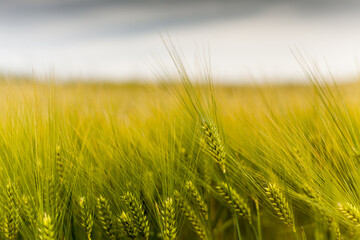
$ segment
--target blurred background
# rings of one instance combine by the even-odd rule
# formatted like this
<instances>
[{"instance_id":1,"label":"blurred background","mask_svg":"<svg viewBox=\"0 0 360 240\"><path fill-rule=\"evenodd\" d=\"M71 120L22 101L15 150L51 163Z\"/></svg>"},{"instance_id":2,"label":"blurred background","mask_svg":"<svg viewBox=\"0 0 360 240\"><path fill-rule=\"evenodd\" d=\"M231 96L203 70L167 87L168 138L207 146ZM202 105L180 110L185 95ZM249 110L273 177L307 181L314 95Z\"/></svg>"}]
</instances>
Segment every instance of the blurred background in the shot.
<instances>
[{"instance_id":1,"label":"blurred background","mask_svg":"<svg viewBox=\"0 0 360 240\"><path fill-rule=\"evenodd\" d=\"M28 75L54 75L58 80L83 79L91 80L102 79L113 81L146 80L155 80L154 72L160 71L159 62L171 65L162 37L170 39L179 50L180 54L194 73L202 71L203 59L211 60L212 75L221 82L242 83L252 81L298 81L304 76L293 53L301 52L310 62L319 63L319 68L344 80L358 76L360 71L359 63L360 49L360 1L264 0L241 0L237 1L225 0L118 0L114 1L68 0L20 0L6 1L0 0L0 73L7 75L11 74Z\"/></svg>"}]
</instances>

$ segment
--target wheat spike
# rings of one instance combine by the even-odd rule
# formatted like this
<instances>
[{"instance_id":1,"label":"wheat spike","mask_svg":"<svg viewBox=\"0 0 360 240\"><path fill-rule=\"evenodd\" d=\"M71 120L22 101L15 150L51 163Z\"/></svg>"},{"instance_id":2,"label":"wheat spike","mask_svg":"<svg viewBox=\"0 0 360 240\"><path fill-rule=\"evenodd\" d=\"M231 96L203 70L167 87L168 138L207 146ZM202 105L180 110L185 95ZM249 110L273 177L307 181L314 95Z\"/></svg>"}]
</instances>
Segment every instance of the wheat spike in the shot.
<instances>
[{"instance_id":1,"label":"wheat spike","mask_svg":"<svg viewBox=\"0 0 360 240\"><path fill-rule=\"evenodd\" d=\"M217 128L212 124L206 121L204 121L202 126L203 132L203 141L202 141L206 150L220 166L224 174L226 171L226 161L225 163L226 156L226 152L225 152L223 144L218 132Z\"/></svg>"},{"instance_id":2,"label":"wheat spike","mask_svg":"<svg viewBox=\"0 0 360 240\"><path fill-rule=\"evenodd\" d=\"M341 228L337 225L335 229L335 235L337 240L342 240L343 239L341 235L340 229Z\"/></svg>"},{"instance_id":3,"label":"wheat spike","mask_svg":"<svg viewBox=\"0 0 360 240\"><path fill-rule=\"evenodd\" d=\"M101 223L102 227L106 233L112 240L116 239L116 234L115 227L113 219L113 215L110 209L110 206L108 202L104 197L100 196L97 200L98 216Z\"/></svg>"},{"instance_id":4,"label":"wheat spike","mask_svg":"<svg viewBox=\"0 0 360 240\"><path fill-rule=\"evenodd\" d=\"M207 240L207 238L206 231L204 226L198 217L195 212L185 200L185 199L182 198L180 194L176 191L174 194L175 199L178 206L185 216L189 221L201 240Z\"/></svg>"},{"instance_id":5,"label":"wheat spike","mask_svg":"<svg viewBox=\"0 0 360 240\"><path fill-rule=\"evenodd\" d=\"M319 212L319 213L322 218L327 224L329 228L329 230L334 232L337 237L337 239L340 239L341 235L340 233L340 229L337 223L333 221L333 217L329 216L325 211L325 206L324 202L319 194L312 189L308 184L305 184L304 189L303 189L306 195L315 205L312 204L311 206L313 210Z\"/></svg>"},{"instance_id":6,"label":"wheat spike","mask_svg":"<svg viewBox=\"0 0 360 240\"><path fill-rule=\"evenodd\" d=\"M188 181L185 186L189 193L189 195L193 198L194 202L196 202L198 208L199 208L202 215L207 221L208 217L208 208L206 204L201 196L197 190L194 185L191 181Z\"/></svg>"},{"instance_id":7,"label":"wheat spike","mask_svg":"<svg viewBox=\"0 0 360 240\"><path fill-rule=\"evenodd\" d=\"M142 236L146 239L148 239L149 235L149 229L150 231L149 223L146 216L142 205L132 193L128 192L127 192L124 197L124 201L130 210L132 221L136 226L137 229Z\"/></svg>"},{"instance_id":8,"label":"wheat spike","mask_svg":"<svg viewBox=\"0 0 360 240\"><path fill-rule=\"evenodd\" d=\"M41 219L39 229L39 238L42 240L55 240L56 238L55 230L54 229L54 225L51 218L49 214L44 213L44 217Z\"/></svg>"},{"instance_id":9,"label":"wheat spike","mask_svg":"<svg viewBox=\"0 0 360 240\"><path fill-rule=\"evenodd\" d=\"M19 222L20 218L19 214L17 197L16 194L16 190L12 183L9 180L9 182L6 186L5 193L4 214L3 218L4 220L2 228L5 238L9 240L15 240L18 234L19 228Z\"/></svg>"},{"instance_id":10,"label":"wheat spike","mask_svg":"<svg viewBox=\"0 0 360 240\"><path fill-rule=\"evenodd\" d=\"M31 200L29 200L27 196L24 195L22 198L22 207L23 213L27 219L29 223L33 226L37 225L36 224L36 214L34 209L35 209L33 205Z\"/></svg>"},{"instance_id":11,"label":"wheat spike","mask_svg":"<svg viewBox=\"0 0 360 240\"><path fill-rule=\"evenodd\" d=\"M81 221L80 223L81 225L84 229L86 233L88 240L91 240L91 235L94 222L93 215L90 210L86 201L85 197L81 197L79 200L80 212L81 217Z\"/></svg>"},{"instance_id":12,"label":"wheat spike","mask_svg":"<svg viewBox=\"0 0 360 240\"><path fill-rule=\"evenodd\" d=\"M43 187L43 203L46 210L52 217L53 215L53 220L56 220L59 218L61 211L61 205L64 203L61 201L60 194L60 186L55 180L54 176L49 176L45 178L45 179ZM58 222L54 221L55 225Z\"/></svg>"},{"instance_id":13,"label":"wheat spike","mask_svg":"<svg viewBox=\"0 0 360 240\"><path fill-rule=\"evenodd\" d=\"M341 240L342 239L339 225L338 223L334 221L332 217L328 217L328 222L329 230L334 232L335 235L337 240Z\"/></svg>"},{"instance_id":14,"label":"wheat spike","mask_svg":"<svg viewBox=\"0 0 360 240\"><path fill-rule=\"evenodd\" d=\"M60 145L57 145L56 148L56 171L58 178L59 182L62 183L63 183L64 179L64 165L65 165L62 157L61 156L61 149Z\"/></svg>"},{"instance_id":15,"label":"wheat spike","mask_svg":"<svg viewBox=\"0 0 360 240\"><path fill-rule=\"evenodd\" d=\"M289 206L289 204L286 199L280 191L280 189L274 184L270 184L265 188L265 192L270 202L272 207L275 212L284 223L290 227L292 227L294 232L296 232L294 221L294 217L292 211Z\"/></svg>"},{"instance_id":16,"label":"wheat spike","mask_svg":"<svg viewBox=\"0 0 360 240\"><path fill-rule=\"evenodd\" d=\"M163 239L166 240L175 240L177 236L177 232L175 218L175 210L174 203L172 198L167 198L163 203L163 205L161 211L161 218L163 230Z\"/></svg>"},{"instance_id":17,"label":"wheat spike","mask_svg":"<svg viewBox=\"0 0 360 240\"><path fill-rule=\"evenodd\" d=\"M132 220L127 215L124 211L123 211L121 215L118 220L124 231L129 238L134 239L137 237L138 233L138 229L136 228L136 224L134 224Z\"/></svg>"},{"instance_id":18,"label":"wheat spike","mask_svg":"<svg viewBox=\"0 0 360 240\"><path fill-rule=\"evenodd\" d=\"M223 182L217 186L216 187L217 192L220 194L226 203L229 209L233 212L235 208L235 210L236 214L247 219L251 225L251 211L247 204L246 203L243 198L241 198L239 194L230 186L224 182ZM230 189L230 194L229 192Z\"/></svg>"},{"instance_id":19,"label":"wheat spike","mask_svg":"<svg viewBox=\"0 0 360 240\"><path fill-rule=\"evenodd\" d=\"M338 203L338 208L342 214L346 217L347 220L351 222L357 226L360 226L360 214L358 208L353 205L349 203L346 203L346 205L342 205L341 203Z\"/></svg>"}]
</instances>

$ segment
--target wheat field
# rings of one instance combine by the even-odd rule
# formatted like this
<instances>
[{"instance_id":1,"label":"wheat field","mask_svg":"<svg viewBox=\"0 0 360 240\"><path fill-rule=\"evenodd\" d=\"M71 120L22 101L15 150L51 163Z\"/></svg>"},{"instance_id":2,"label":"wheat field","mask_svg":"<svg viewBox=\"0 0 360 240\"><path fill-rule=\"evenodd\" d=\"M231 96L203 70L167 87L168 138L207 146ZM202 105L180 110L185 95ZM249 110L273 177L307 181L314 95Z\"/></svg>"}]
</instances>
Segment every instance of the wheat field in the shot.
<instances>
[{"instance_id":1,"label":"wheat field","mask_svg":"<svg viewBox=\"0 0 360 240\"><path fill-rule=\"evenodd\" d=\"M215 239L354 239L360 238L360 194L360 127L359 97L360 85L356 82L337 86L316 80L304 85L229 86L210 84L192 84L188 78L177 84L48 83L25 80L3 79L0 83L0 142L1 210L0 227L1 239L196 239L208 240Z\"/></svg>"}]
</instances>

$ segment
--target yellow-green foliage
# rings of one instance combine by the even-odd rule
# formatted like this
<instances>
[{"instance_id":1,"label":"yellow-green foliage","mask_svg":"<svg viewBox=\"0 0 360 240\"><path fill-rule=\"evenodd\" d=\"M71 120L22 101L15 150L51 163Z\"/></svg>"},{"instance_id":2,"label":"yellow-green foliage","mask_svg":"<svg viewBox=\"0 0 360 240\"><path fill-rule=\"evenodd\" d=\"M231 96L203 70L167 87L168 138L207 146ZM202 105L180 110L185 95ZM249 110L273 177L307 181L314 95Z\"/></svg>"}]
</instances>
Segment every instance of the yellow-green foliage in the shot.
<instances>
[{"instance_id":1,"label":"yellow-green foliage","mask_svg":"<svg viewBox=\"0 0 360 240\"><path fill-rule=\"evenodd\" d=\"M256 240L279 239L359 239L360 170L360 85L355 83L336 86L319 83L315 76L310 75L313 85L220 86L212 84L190 84L187 74L181 76L183 83L143 85L138 84L82 83L55 84L25 81L0 81L0 217L1 239L151 239L243 239Z\"/></svg>"}]
</instances>

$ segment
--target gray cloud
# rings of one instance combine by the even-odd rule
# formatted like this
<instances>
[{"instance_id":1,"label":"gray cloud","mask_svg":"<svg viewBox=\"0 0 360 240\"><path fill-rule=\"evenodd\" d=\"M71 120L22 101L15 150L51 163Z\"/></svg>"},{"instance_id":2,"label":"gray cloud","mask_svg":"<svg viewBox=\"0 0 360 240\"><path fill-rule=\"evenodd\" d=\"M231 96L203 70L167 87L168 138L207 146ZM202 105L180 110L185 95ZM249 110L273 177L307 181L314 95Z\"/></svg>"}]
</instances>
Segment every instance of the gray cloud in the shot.
<instances>
[{"instance_id":1,"label":"gray cloud","mask_svg":"<svg viewBox=\"0 0 360 240\"><path fill-rule=\"evenodd\" d=\"M42 28L44 33L48 32L48 38L54 37L53 42L79 41L88 38L127 37L156 31L160 32L175 28L184 27L235 18L246 18L258 15L269 9L279 6L284 6L285 12L278 14L289 14L285 11L292 10L291 14L297 14L303 17L309 17L322 15L341 14L352 11L360 10L360 5L354 1L334 1L292 0L288 1L282 0L244 0L240 1L230 0L150 0L133 0L81 1L60 0L50 1L24 1L0 1L0 31L1 25L5 28L26 32L33 28L37 29ZM52 30L57 28L64 34L52 34ZM70 31L73 27L78 27L77 31ZM124 19L121 15L126 15L129 19ZM69 35L65 34L68 27Z\"/></svg>"},{"instance_id":2,"label":"gray cloud","mask_svg":"<svg viewBox=\"0 0 360 240\"><path fill-rule=\"evenodd\" d=\"M359 1L305 0L247 0L243 1L227 0L105 0L98 1L84 0L65 0L39 1L19 0L8 1L0 0L0 67L10 66L9 59L13 59L13 66L22 66L32 64L35 58L49 63L52 58L57 65L62 65L64 73L70 68L75 72L82 67L94 71L99 67L98 60L102 60L104 69L110 68L108 72L117 71L117 61L123 61L123 66L127 64L129 57L133 57L133 52L142 53L148 50L147 43L158 49L161 45L160 34L169 33L185 34L184 39L190 39L193 34L218 43L214 50L226 65L234 64L236 57L232 55L233 61L225 63L229 57L223 54L236 52L247 58L267 59L266 52L271 60L279 57L278 51L283 51L283 57L289 52L288 45L298 41L319 48L326 39L330 50L336 46L348 42L352 35L351 31L356 31L358 23L357 17L360 12L360 5ZM84 67L83 62L88 62L90 67ZM140 65L134 60L133 67ZM68 58L73 60L73 64L68 63ZM285 64L289 60L278 60ZM340 39L342 30L344 39ZM349 46L357 47L352 42Z\"/></svg>"}]
</instances>

